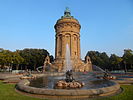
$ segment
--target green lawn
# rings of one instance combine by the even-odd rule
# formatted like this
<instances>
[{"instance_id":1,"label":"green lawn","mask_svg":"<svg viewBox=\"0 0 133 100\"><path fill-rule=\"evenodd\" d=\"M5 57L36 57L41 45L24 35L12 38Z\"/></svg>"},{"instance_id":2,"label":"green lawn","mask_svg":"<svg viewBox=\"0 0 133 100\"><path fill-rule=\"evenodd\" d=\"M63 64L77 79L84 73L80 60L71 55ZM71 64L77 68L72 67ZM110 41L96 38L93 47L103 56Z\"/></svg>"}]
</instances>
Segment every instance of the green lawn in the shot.
<instances>
[{"instance_id":1,"label":"green lawn","mask_svg":"<svg viewBox=\"0 0 133 100\"><path fill-rule=\"evenodd\" d=\"M123 92L115 96L107 97L100 98L96 99L91 99L94 100L133 100L133 85L121 85L122 89L123 87Z\"/></svg>"},{"instance_id":2,"label":"green lawn","mask_svg":"<svg viewBox=\"0 0 133 100\"><path fill-rule=\"evenodd\" d=\"M42 100L40 99L34 98L26 96L20 94L15 91L15 85L11 84L5 84L0 81L0 100Z\"/></svg>"},{"instance_id":3,"label":"green lawn","mask_svg":"<svg viewBox=\"0 0 133 100\"><path fill-rule=\"evenodd\" d=\"M0 100L40 100L42 99L34 98L22 95L16 92L14 88L16 86L12 84L5 84L0 81ZM122 85L121 87L125 90L120 94L115 96L109 97L100 98L94 99L90 99L93 100L133 100L133 85Z\"/></svg>"}]
</instances>

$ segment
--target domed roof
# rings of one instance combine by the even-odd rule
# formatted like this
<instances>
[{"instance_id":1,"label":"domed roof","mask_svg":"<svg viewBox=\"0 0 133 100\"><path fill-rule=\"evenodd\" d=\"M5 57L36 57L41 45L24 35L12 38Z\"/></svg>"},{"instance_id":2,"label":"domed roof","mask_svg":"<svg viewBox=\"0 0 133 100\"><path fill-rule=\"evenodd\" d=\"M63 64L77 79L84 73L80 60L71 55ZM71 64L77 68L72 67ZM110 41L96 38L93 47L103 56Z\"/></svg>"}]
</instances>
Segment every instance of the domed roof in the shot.
<instances>
[{"instance_id":1,"label":"domed roof","mask_svg":"<svg viewBox=\"0 0 133 100\"><path fill-rule=\"evenodd\" d=\"M64 16L60 17L62 18L56 21L58 22L56 24L67 22L71 22L79 24L78 20L76 19L72 16L71 17L71 13L70 10L67 6L64 12Z\"/></svg>"},{"instance_id":2,"label":"domed roof","mask_svg":"<svg viewBox=\"0 0 133 100\"><path fill-rule=\"evenodd\" d=\"M66 9L64 12L64 16L61 17L64 18L73 18L73 16L71 16L71 13L69 8L67 6Z\"/></svg>"}]
</instances>

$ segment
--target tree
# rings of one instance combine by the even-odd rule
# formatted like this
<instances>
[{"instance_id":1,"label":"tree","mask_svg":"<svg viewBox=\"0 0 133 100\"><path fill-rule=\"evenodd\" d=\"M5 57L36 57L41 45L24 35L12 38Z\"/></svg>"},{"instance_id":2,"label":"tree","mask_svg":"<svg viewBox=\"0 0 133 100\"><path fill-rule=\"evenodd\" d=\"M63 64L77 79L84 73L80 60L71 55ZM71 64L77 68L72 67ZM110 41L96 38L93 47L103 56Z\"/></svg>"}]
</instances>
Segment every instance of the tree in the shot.
<instances>
[{"instance_id":1,"label":"tree","mask_svg":"<svg viewBox=\"0 0 133 100\"><path fill-rule=\"evenodd\" d=\"M19 65L22 64L23 64L24 60L24 58L20 56L18 52L16 51L17 52L13 52L12 55L12 63L16 65L16 69L18 70L19 69Z\"/></svg>"},{"instance_id":2,"label":"tree","mask_svg":"<svg viewBox=\"0 0 133 100\"><path fill-rule=\"evenodd\" d=\"M102 59L103 63L103 65L102 66L108 69L109 65L109 57L105 52L101 52L103 53L100 53L100 58Z\"/></svg>"},{"instance_id":3,"label":"tree","mask_svg":"<svg viewBox=\"0 0 133 100\"><path fill-rule=\"evenodd\" d=\"M131 66L127 68L129 69L132 68L133 60L133 51L130 49L125 49L124 51L123 58L122 56L123 59L123 63L126 65L124 66L129 65Z\"/></svg>"},{"instance_id":4,"label":"tree","mask_svg":"<svg viewBox=\"0 0 133 100\"><path fill-rule=\"evenodd\" d=\"M109 59L111 65L116 67L113 67L113 69L122 69L120 67L120 63L121 63L123 59L120 57L114 54L111 54L110 58Z\"/></svg>"},{"instance_id":5,"label":"tree","mask_svg":"<svg viewBox=\"0 0 133 100\"><path fill-rule=\"evenodd\" d=\"M11 68L13 67L15 69L20 69L20 65L21 67L21 69L27 69L28 66L28 69L36 69L36 67L43 66L45 58L48 54L49 57L49 54L47 50L43 49L31 49L17 50L14 52L7 50L3 50L5 49L0 48L0 66L1 68L4 67L2 68L6 67ZM54 59L52 55L51 54L50 58L51 63Z\"/></svg>"},{"instance_id":6,"label":"tree","mask_svg":"<svg viewBox=\"0 0 133 100\"><path fill-rule=\"evenodd\" d=\"M0 49L0 64L3 68L6 67L11 68L12 70L12 66L15 65L16 65L16 67L20 64L22 64L24 60L19 54L20 53L14 52L12 52L8 50Z\"/></svg>"},{"instance_id":7,"label":"tree","mask_svg":"<svg viewBox=\"0 0 133 100\"><path fill-rule=\"evenodd\" d=\"M46 56L49 55L48 51L44 49L26 49L22 50L18 50L19 54L24 58L24 61L23 66L27 66L25 68L26 70L28 66L28 69L33 69L31 70L35 69L34 70L38 67L43 65L44 61Z\"/></svg>"},{"instance_id":8,"label":"tree","mask_svg":"<svg viewBox=\"0 0 133 100\"><path fill-rule=\"evenodd\" d=\"M12 52L8 50L3 50L5 49L1 50L0 55L0 63L4 68L5 65L9 66L11 64L12 60Z\"/></svg>"},{"instance_id":9,"label":"tree","mask_svg":"<svg viewBox=\"0 0 133 100\"><path fill-rule=\"evenodd\" d=\"M54 58L51 54L50 56L50 62L52 63L54 60Z\"/></svg>"},{"instance_id":10,"label":"tree","mask_svg":"<svg viewBox=\"0 0 133 100\"><path fill-rule=\"evenodd\" d=\"M109 64L109 59L108 55L104 52L101 53L97 51L87 51L89 52L85 55L90 57L93 64L99 66L104 69L107 69Z\"/></svg>"}]
</instances>

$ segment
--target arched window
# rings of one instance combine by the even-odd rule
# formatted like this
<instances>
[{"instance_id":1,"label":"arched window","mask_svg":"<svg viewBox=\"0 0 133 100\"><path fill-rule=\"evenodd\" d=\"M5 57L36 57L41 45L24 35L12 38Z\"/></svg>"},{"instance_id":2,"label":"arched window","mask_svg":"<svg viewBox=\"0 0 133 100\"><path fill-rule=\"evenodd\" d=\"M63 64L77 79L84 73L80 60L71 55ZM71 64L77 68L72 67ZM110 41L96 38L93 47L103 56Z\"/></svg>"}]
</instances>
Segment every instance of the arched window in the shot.
<instances>
[{"instance_id":1,"label":"arched window","mask_svg":"<svg viewBox=\"0 0 133 100\"><path fill-rule=\"evenodd\" d=\"M76 55L77 55L76 51L75 54Z\"/></svg>"}]
</instances>

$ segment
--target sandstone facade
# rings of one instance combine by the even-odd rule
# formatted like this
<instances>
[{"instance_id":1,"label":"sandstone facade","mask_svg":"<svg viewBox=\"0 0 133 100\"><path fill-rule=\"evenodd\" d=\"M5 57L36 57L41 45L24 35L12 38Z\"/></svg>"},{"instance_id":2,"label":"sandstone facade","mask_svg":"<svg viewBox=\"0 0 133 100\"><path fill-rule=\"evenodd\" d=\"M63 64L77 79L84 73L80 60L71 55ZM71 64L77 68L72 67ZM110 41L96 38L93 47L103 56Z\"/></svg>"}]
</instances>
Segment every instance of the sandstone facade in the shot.
<instances>
[{"instance_id":1,"label":"sandstone facade","mask_svg":"<svg viewBox=\"0 0 133 100\"><path fill-rule=\"evenodd\" d=\"M81 60L80 55L81 55L80 48L80 30L81 26L78 21L77 19L73 18L73 16L71 16L71 14L69 10L70 9L66 9L64 13L64 16L60 17L62 18L58 20L57 21L54 27L55 29L56 34L55 37L56 44L55 45L55 59L54 63L52 63L53 66L52 67L56 69L60 72L64 69L65 65L66 46L68 44L70 49L70 53L72 66L74 71L90 71L92 70L92 66L90 58L88 58L86 59L86 63Z\"/></svg>"}]
</instances>

